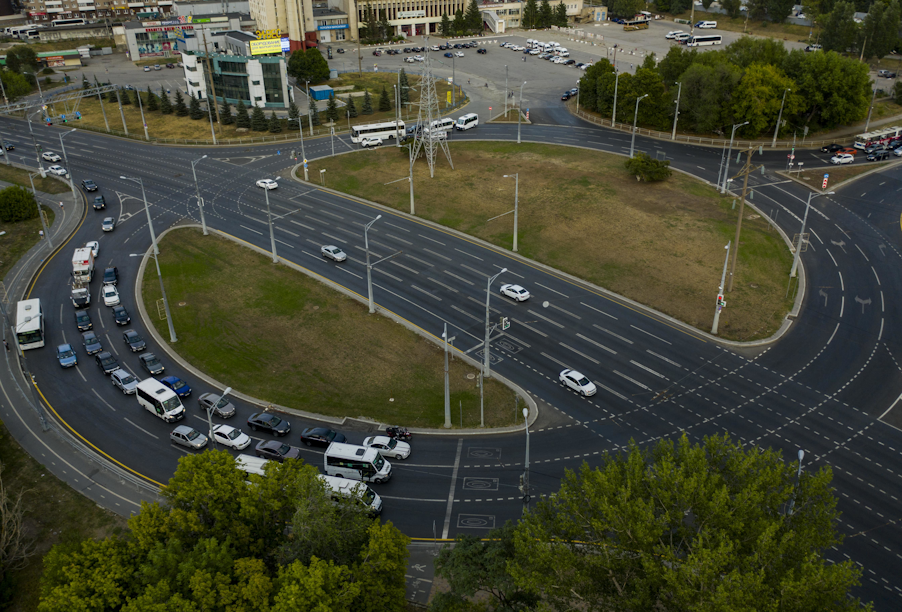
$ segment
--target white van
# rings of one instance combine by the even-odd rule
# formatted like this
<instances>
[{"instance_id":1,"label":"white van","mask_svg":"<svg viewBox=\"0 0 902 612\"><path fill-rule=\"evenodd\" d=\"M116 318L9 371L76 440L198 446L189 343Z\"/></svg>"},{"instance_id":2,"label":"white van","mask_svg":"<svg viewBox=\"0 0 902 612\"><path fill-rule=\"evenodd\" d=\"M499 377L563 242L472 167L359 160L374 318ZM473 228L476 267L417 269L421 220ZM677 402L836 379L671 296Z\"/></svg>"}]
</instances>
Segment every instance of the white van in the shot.
<instances>
[{"instance_id":1,"label":"white van","mask_svg":"<svg viewBox=\"0 0 902 612\"><path fill-rule=\"evenodd\" d=\"M553 48L556 49L560 47L561 47L560 43L554 42L549 42L551 43L547 43Z\"/></svg>"},{"instance_id":2,"label":"white van","mask_svg":"<svg viewBox=\"0 0 902 612\"><path fill-rule=\"evenodd\" d=\"M695 28L706 29L712 29L717 28L717 21L701 21L696 24Z\"/></svg>"},{"instance_id":3,"label":"white van","mask_svg":"<svg viewBox=\"0 0 902 612\"><path fill-rule=\"evenodd\" d=\"M565 57L565 58L570 56L568 49L562 47L556 50L556 54L561 57Z\"/></svg>"},{"instance_id":4,"label":"white van","mask_svg":"<svg viewBox=\"0 0 902 612\"><path fill-rule=\"evenodd\" d=\"M526 47L530 49L534 48L536 45L538 41L537 41L533 39L527 39L526 43Z\"/></svg>"},{"instance_id":5,"label":"white van","mask_svg":"<svg viewBox=\"0 0 902 612\"><path fill-rule=\"evenodd\" d=\"M369 487L363 483L342 478L325 475L319 475L318 478L330 489L333 499L337 499L339 496L346 497L358 500L367 510L371 515L378 516L382 512L383 503L380 497Z\"/></svg>"},{"instance_id":6,"label":"white van","mask_svg":"<svg viewBox=\"0 0 902 612\"><path fill-rule=\"evenodd\" d=\"M266 459L246 454L239 454L236 460L236 467L247 475L256 474L254 475L265 476L265 465L270 461Z\"/></svg>"},{"instance_id":7,"label":"white van","mask_svg":"<svg viewBox=\"0 0 902 612\"><path fill-rule=\"evenodd\" d=\"M391 464L380 455L377 449L349 444L332 442L326 450L324 457L324 466L326 474L330 476L340 477L367 482L387 482L391 477L392 470Z\"/></svg>"},{"instance_id":8,"label":"white van","mask_svg":"<svg viewBox=\"0 0 902 612\"><path fill-rule=\"evenodd\" d=\"M140 382L136 388L136 397L140 405L150 412L168 423L179 421L185 417L185 409L176 393L152 377Z\"/></svg>"},{"instance_id":9,"label":"white van","mask_svg":"<svg viewBox=\"0 0 902 612\"><path fill-rule=\"evenodd\" d=\"M461 131L470 129L478 126L478 115L474 113L470 113L462 116L458 118L455 127L456 129Z\"/></svg>"},{"instance_id":10,"label":"white van","mask_svg":"<svg viewBox=\"0 0 902 612\"><path fill-rule=\"evenodd\" d=\"M452 130L455 125L454 119L450 117L439 119L433 121L430 127L438 131L443 131L447 132Z\"/></svg>"}]
</instances>

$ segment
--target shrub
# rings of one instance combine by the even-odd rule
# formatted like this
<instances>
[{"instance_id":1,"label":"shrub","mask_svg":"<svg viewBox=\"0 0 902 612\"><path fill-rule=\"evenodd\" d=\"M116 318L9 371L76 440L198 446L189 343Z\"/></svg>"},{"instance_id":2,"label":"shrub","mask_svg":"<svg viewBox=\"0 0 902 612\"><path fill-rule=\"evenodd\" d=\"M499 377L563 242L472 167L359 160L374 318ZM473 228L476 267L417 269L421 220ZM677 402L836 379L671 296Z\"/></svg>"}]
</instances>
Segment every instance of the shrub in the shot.
<instances>
[{"instance_id":1,"label":"shrub","mask_svg":"<svg viewBox=\"0 0 902 612\"><path fill-rule=\"evenodd\" d=\"M671 177L672 171L669 167L670 162L665 160L661 161L653 159L643 152L638 152L633 158L626 161L625 166L628 172L633 175L640 181L656 182Z\"/></svg>"},{"instance_id":2,"label":"shrub","mask_svg":"<svg viewBox=\"0 0 902 612\"><path fill-rule=\"evenodd\" d=\"M34 218L38 216L36 203L33 194L21 186L14 185L6 188L0 191L0 219L4 222L16 222Z\"/></svg>"}]
</instances>

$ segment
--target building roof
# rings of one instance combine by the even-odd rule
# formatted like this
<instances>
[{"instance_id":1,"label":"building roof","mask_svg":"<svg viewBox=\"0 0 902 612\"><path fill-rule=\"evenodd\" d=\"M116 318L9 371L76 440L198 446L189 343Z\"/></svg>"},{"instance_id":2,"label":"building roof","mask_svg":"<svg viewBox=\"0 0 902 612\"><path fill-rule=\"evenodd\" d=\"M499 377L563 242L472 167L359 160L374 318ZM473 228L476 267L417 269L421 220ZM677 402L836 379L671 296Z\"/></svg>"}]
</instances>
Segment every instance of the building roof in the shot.
<instances>
[{"instance_id":1,"label":"building roof","mask_svg":"<svg viewBox=\"0 0 902 612\"><path fill-rule=\"evenodd\" d=\"M333 8L314 8L313 11L314 18L337 17L348 17L347 13Z\"/></svg>"},{"instance_id":2,"label":"building roof","mask_svg":"<svg viewBox=\"0 0 902 612\"><path fill-rule=\"evenodd\" d=\"M229 31L224 34L233 39L244 42L248 42L257 40L257 37L253 34L241 31Z\"/></svg>"}]
</instances>

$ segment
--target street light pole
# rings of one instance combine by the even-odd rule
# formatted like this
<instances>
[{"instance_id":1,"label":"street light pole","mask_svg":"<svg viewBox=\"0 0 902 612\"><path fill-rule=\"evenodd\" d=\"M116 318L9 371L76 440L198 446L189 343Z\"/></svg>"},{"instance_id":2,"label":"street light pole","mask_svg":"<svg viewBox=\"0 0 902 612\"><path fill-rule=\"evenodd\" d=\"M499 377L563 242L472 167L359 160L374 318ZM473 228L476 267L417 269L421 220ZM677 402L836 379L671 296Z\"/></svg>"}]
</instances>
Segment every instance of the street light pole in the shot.
<instances>
[{"instance_id":1,"label":"street light pole","mask_svg":"<svg viewBox=\"0 0 902 612\"><path fill-rule=\"evenodd\" d=\"M679 106L681 94L681 82L677 82L678 86L678 94L677 98L675 102L676 106L672 134L672 141L675 140L676 133L679 113Z\"/></svg>"},{"instance_id":2,"label":"street light pole","mask_svg":"<svg viewBox=\"0 0 902 612\"><path fill-rule=\"evenodd\" d=\"M373 314L375 312L374 308L372 283L371 274L372 267L370 261L370 252L368 246L368 231L373 224L381 218L381 214L364 226L366 259L367 275L368 299L369 314Z\"/></svg>"},{"instance_id":3,"label":"street light pole","mask_svg":"<svg viewBox=\"0 0 902 612\"><path fill-rule=\"evenodd\" d=\"M632 160L634 153L635 134L637 129L637 120L639 103L650 94L646 94L636 99L636 103L634 117L634 121L631 140L630 152L629 156Z\"/></svg>"},{"instance_id":4,"label":"street light pole","mask_svg":"<svg viewBox=\"0 0 902 612\"><path fill-rule=\"evenodd\" d=\"M797 480L796 487L798 488L800 481L801 474L802 470L802 462L805 454L803 449L798 450L798 457ZM787 515L791 515L793 514L795 498L795 492L793 498L790 502L790 504Z\"/></svg>"},{"instance_id":5,"label":"street light pole","mask_svg":"<svg viewBox=\"0 0 902 612\"><path fill-rule=\"evenodd\" d=\"M529 464L530 466L529 452L530 448L529 439L528 416L529 412L527 408L523 408L522 412L525 422L526 442L525 459L524 464L523 487L522 489L524 506L524 515L528 510L530 498L529 489Z\"/></svg>"},{"instance_id":6,"label":"street light pole","mask_svg":"<svg viewBox=\"0 0 902 612\"><path fill-rule=\"evenodd\" d=\"M772 142L772 148L775 147L779 129L782 118L782 114L785 102L787 92L791 92L791 89L787 88L784 92L778 117L777 125L776 125L774 134Z\"/></svg>"},{"instance_id":7,"label":"street light pole","mask_svg":"<svg viewBox=\"0 0 902 612\"><path fill-rule=\"evenodd\" d=\"M207 226L206 228L203 206L203 201L200 195L199 190L195 167L197 164L208 156L206 154L199 159L191 162L193 176L196 189L196 196L199 208L202 223L203 235L208 235Z\"/></svg>"},{"instance_id":8,"label":"street light pole","mask_svg":"<svg viewBox=\"0 0 902 612\"><path fill-rule=\"evenodd\" d=\"M801 246L803 242L811 200L815 197L826 195L832 195L836 192L831 191L826 193L816 194L813 192L809 193L804 214L798 243L796 247L790 274L790 278L795 277L800 259Z\"/></svg>"},{"instance_id":9,"label":"street light pole","mask_svg":"<svg viewBox=\"0 0 902 612\"><path fill-rule=\"evenodd\" d=\"M505 97L504 114L505 120L507 119L508 105L508 101L509 97L508 92L508 67L509 66L505 65Z\"/></svg>"},{"instance_id":10,"label":"street light pole","mask_svg":"<svg viewBox=\"0 0 902 612\"><path fill-rule=\"evenodd\" d=\"M483 372L483 378L487 378L491 377L489 352L490 336L490 323L489 319L490 313L490 307L491 285L499 276L507 271L507 268L503 268L500 272L488 278L486 293L486 307L485 330L484 349Z\"/></svg>"},{"instance_id":11,"label":"street light pole","mask_svg":"<svg viewBox=\"0 0 902 612\"><path fill-rule=\"evenodd\" d=\"M215 440L213 436L212 413L215 405L208 405L207 412L209 433L208 435L211 443L215 448ZM231 387L227 387L219 398L220 400L226 397L227 394L231 392L232 388Z\"/></svg>"},{"instance_id":12,"label":"street light pole","mask_svg":"<svg viewBox=\"0 0 902 612\"><path fill-rule=\"evenodd\" d=\"M69 176L70 185L73 198L73 206L77 200L77 198L74 183L74 178L72 178L72 171L68 161L68 159L63 140L63 138L78 130L73 129L69 131L59 135L61 145L61 149L66 167L66 171Z\"/></svg>"},{"instance_id":13,"label":"street light pole","mask_svg":"<svg viewBox=\"0 0 902 612\"><path fill-rule=\"evenodd\" d=\"M512 175L503 175L504 178L508 178L512 177L515 178L515 202L514 217L513 240L513 252L518 252L518 180L519 172Z\"/></svg>"},{"instance_id":14,"label":"street light pole","mask_svg":"<svg viewBox=\"0 0 902 612\"><path fill-rule=\"evenodd\" d=\"M520 90L520 94L518 112L518 141L517 139L518 144L521 143L521 130L522 108L522 102L523 86L527 83L524 81L521 85Z\"/></svg>"},{"instance_id":15,"label":"street light pole","mask_svg":"<svg viewBox=\"0 0 902 612\"><path fill-rule=\"evenodd\" d=\"M133 178L120 175L120 179L136 182L141 186L142 193L145 209L148 219L148 225L151 236L155 263L161 290L161 294L163 301L170 334L171 343L177 343L177 338L166 293L158 260L159 251L150 213L142 178Z\"/></svg>"},{"instance_id":16,"label":"street light pole","mask_svg":"<svg viewBox=\"0 0 902 612\"><path fill-rule=\"evenodd\" d=\"M721 299L724 293L726 275L729 259L729 253L731 242L729 242L725 247L726 253L722 276L718 291L718 296L713 323L711 333L713 335L717 335L718 331L719 319L720 312L724 306L721 303Z\"/></svg>"},{"instance_id":17,"label":"street light pole","mask_svg":"<svg viewBox=\"0 0 902 612\"><path fill-rule=\"evenodd\" d=\"M51 252L52 254L53 248L52 242L50 238L49 231L46 225L44 217L41 210L33 180L34 175L30 172L28 172L33 194L36 204L41 222L44 235L47 240ZM22 158L24 166L25 158Z\"/></svg>"},{"instance_id":18,"label":"street light pole","mask_svg":"<svg viewBox=\"0 0 902 612\"><path fill-rule=\"evenodd\" d=\"M308 122L310 130L310 135L312 138L314 134L313 131L312 114L310 108L309 79L306 83L306 89L308 100Z\"/></svg>"},{"instance_id":19,"label":"street light pole","mask_svg":"<svg viewBox=\"0 0 902 612\"><path fill-rule=\"evenodd\" d=\"M617 100L619 81L619 72L617 72L615 66L615 88L613 105L612 122L612 128L615 128L616 120Z\"/></svg>"},{"instance_id":20,"label":"street light pole","mask_svg":"<svg viewBox=\"0 0 902 612\"><path fill-rule=\"evenodd\" d=\"M274 235L274 230L268 194L270 188L264 188L265 197L271 243L272 257L273 263L279 263L276 247L276 243ZM278 176L273 180L277 181L282 177Z\"/></svg>"},{"instance_id":21,"label":"street light pole","mask_svg":"<svg viewBox=\"0 0 902 612\"><path fill-rule=\"evenodd\" d=\"M444 428L452 428L450 405L449 365L448 344L454 338L448 339L447 322L444 322L444 331L442 336L444 340L444 405L445 419Z\"/></svg>"},{"instance_id":22,"label":"street light pole","mask_svg":"<svg viewBox=\"0 0 902 612\"><path fill-rule=\"evenodd\" d=\"M32 139L37 162L41 178L46 178L46 173L42 163L41 155L38 150L38 146L31 122L31 117L38 113L43 113L43 109L38 109L38 110L26 116L30 134Z\"/></svg>"},{"instance_id":23,"label":"street light pole","mask_svg":"<svg viewBox=\"0 0 902 612\"><path fill-rule=\"evenodd\" d=\"M136 87L135 91L138 102L141 118L142 123L145 135L145 140L149 140L149 136L147 124L143 111L143 104L140 89L139 91ZM214 135L214 145L216 144L215 133Z\"/></svg>"},{"instance_id":24,"label":"street light pole","mask_svg":"<svg viewBox=\"0 0 902 612\"><path fill-rule=\"evenodd\" d=\"M732 129L730 142L727 156L726 161L722 184L721 193L726 193L726 189L728 181L729 166L730 162L730 158L732 150L732 146L736 130L740 127L748 124L750 122L746 121L746 122L739 124L734 125Z\"/></svg>"}]
</instances>

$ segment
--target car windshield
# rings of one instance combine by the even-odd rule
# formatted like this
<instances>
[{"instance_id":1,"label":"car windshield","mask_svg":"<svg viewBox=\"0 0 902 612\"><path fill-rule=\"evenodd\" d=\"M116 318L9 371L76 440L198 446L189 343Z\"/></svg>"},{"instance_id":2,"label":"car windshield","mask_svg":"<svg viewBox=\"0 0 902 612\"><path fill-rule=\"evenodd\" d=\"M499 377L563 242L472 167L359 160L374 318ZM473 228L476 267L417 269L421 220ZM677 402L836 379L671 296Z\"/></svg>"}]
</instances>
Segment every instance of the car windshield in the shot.
<instances>
[{"instance_id":1,"label":"car windshield","mask_svg":"<svg viewBox=\"0 0 902 612\"><path fill-rule=\"evenodd\" d=\"M387 442L388 449L392 449L396 448L397 444L397 440L390 438L388 444Z\"/></svg>"},{"instance_id":2,"label":"car windshield","mask_svg":"<svg viewBox=\"0 0 902 612\"><path fill-rule=\"evenodd\" d=\"M111 356L108 357L102 360L102 363L104 366L116 363L115 358Z\"/></svg>"},{"instance_id":3,"label":"car windshield","mask_svg":"<svg viewBox=\"0 0 902 612\"><path fill-rule=\"evenodd\" d=\"M377 454L375 460L374 458L373 464L376 469L381 472L385 464L385 460L381 457L383 456Z\"/></svg>"},{"instance_id":4,"label":"car windshield","mask_svg":"<svg viewBox=\"0 0 902 612\"><path fill-rule=\"evenodd\" d=\"M121 378L121 383L124 385L130 384L136 381L135 377L129 374L129 375L125 376Z\"/></svg>"},{"instance_id":5,"label":"car windshield","mask_svg":"<svg viewBox=\"0 0 902 612\"><path fill-rule=\"evenodd\" d=\"M283 421L278 417L273 415L269 418L269 422L272 427L276 427Z\"/></svg>"},{"instance_id":6,"label":"car windshield","mask_svg":"<svg viewBox=\"0 0 902 612\"><path fill-rule=\"evenodd\" d=\"M60 357L66 358L74 355L74 351L70 349L67 349L60 352Z\"/></svg>"},{"instance_id":7,"label":"car windshield","mask_svg":"<svg viewBox=\"0 0 902 612\"><path fill-rule=\"evenodd\" d=\"M282 444L278 447L277 452L282 455L286 455L291 449L292 448L288 445L286 444Z\"/></svg>"},{"instance_id":8,"label":"car windshield","mask_svg":"<svg viewBox=\"0 0 902 612\"><path fill-rule=\"evenodd\" d=\"M371 505L375 499L375 495L374 491L367 486L360 499L367 505Z\"/></svg>"},{"instance_id":9,"label":"car windshield","mask_svg":"<svg viewBox=\"0 0 902 612\"><path fill-rule=\"evenodd\" d=\"M147 359L145 363L149 366L159 365L159 359L154 356L148 359Z\"/></svg>"},{"instance_id":10,"label":"car windshield","mask_svg":"<svg viewBox=\"0 0 902 612\"><path fill-rule=\"evenodd\" d=\"M187 438L192 441L198 438L200 435L197 431L192 429L187 435Z\"/></svg>"},{"instance_id":11,"label":"car windshield","mask_svg":"<svg viewBox=\"0 0 902 612\"><path fill-rule=\"evenodd\" d=\"M336 436L336 432L332 431L330 431L324 436L327 440L332 441Z\"/></svg>"},{"instance_id":12,"label":"car windshield","mask_svg":"<svg viewBox=\"0 0 902 612\"><path fill-rule=\"evenodd\" d=\"M582 377L577 381L580 386L587 386L590 382L586 377Z\"/></svg>"},{"instance_id":13,"label":"car windshield","mask_svg":"<svg viewBox=\"0 0 902 612\"><path fill-rule=\"evenodd\" d=\"M164 412L168 413L177 409L181 407L181 401L176 397L172 397L162 402Z\"/></svg>"},{"instance_id":14,"label":"car windshield","mask_svg":"<svg viewBox=\"0 0 902 612\"><path fill-rule=\"evenodd\" d=\"M226 435L230 440L234 440L240 436L242 432L237 429L233 429L228 433Z\"/></svg>"},{"instance_id":15,"label":"car windshield","mask_svg":"<svg viewBox=\"0 0 902 612\"><path fill-rule=\"evenodd\" d=\"M220 398L216 404L217 409L218 408L223 408L229 404L229 402L226 398L222 397L224 398Z\"/></svg>"},{"instance_id":16,"label":"car windshield","mask_svg":"<svg viewBox=\"0 0 902 612\"><path fill-rule=\"evenodd\" d=\"M175 381L172 386L173 390L177 390L187 386L183 381L179 380ZM140 338L133 338L133 341L140 340Z\"/></svg>"}]
</instances>

